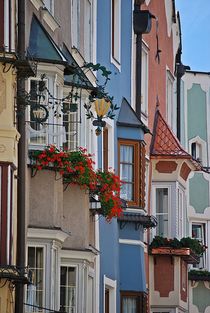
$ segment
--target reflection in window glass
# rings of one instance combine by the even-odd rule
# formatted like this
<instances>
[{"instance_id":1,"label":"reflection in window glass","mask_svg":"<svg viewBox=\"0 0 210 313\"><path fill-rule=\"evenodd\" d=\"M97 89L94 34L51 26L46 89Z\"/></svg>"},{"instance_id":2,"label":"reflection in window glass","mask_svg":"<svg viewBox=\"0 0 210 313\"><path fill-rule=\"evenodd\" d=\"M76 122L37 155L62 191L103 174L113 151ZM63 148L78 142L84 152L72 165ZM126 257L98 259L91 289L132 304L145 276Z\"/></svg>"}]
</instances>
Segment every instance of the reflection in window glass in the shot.
<instances>
[{"instance_id":1,"label":"reflection in window glass","mask_svg":"<svg viewBox=\"0 0 210 313\"><path fill-rule=\"evenodd\" d=\"M29 285L27 289L27 303L31 305L34 305L42 307L43 305L44 285L44 259L43 248L41 247L29 247L28 250L28 265L30 269L32 272L32 280L33 284Z\"/></svg>"},{"instance_id":2,"label":"reflection in window glass","mask_svg":"<svg viewBox=\"0 0 210 313\"><path fill-rule=\"evenodd\" d=\"M76 269L77 268L73 267L62 266L61 268L60 285L60 310L68 313L75 313L76 311Z\"/></svg>"},{"instance_id":3,"label":"reflection in window glass","mask_svg":"<svg viewBox=\"0 0 210 313\"><path fill-rule=\"evenodd\" d=\"M157 235L165 237L168 237L169 233L168 235L168 188L156 188L156 214L158 223L156 231L157 231Z\"/></svg>"}]
</instances>

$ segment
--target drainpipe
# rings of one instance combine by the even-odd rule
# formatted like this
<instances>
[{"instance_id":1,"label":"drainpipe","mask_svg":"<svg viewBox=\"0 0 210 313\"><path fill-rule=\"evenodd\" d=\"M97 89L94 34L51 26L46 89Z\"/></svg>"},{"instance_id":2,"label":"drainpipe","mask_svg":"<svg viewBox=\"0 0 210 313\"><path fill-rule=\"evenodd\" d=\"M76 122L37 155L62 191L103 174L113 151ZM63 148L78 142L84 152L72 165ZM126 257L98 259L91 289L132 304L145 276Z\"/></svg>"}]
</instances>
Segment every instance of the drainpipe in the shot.
<instances>
[{"instance_id":1,"label":"drainpipe","mask_svg":"<svg viewBox=\"0 0 210 313\"><path fill-rule=\"evenodd\" d=\"M19 97L17 97L17 128L20 135L20 139L18 145L18 166L17 201L17 246L16 263L21 269L25 267L25 252L26 254L25 245L25 187L26 165L26 145L25 122L25 109L23 104ZM18 57L21 61L25 59L25 0L18 0L18 44L17 49ZM24 311L23 305L24 301L24 285L21 283L17 284L15 296L15 313L23 313ZM25 89L25 85L24 78L17 72L17 96L20 95L21 91Z\"/></svg>"},{"instance_id":2,"label":"drainpipe","mask_svg":"<svg viewBox=\"0 0 210 313\"><path fill-rule=\"evenodd\" d=\"M142 77L141 73L142 63L142 33L137 33L136 36L136 95L135 99L136 107L136 112L139 118L140 116L141 118L141 83ZM134 11L138 12L139 11L141 10L141 4L145 1L140 2L136 0L134 6Z\"/></svg>"}]
</instances>

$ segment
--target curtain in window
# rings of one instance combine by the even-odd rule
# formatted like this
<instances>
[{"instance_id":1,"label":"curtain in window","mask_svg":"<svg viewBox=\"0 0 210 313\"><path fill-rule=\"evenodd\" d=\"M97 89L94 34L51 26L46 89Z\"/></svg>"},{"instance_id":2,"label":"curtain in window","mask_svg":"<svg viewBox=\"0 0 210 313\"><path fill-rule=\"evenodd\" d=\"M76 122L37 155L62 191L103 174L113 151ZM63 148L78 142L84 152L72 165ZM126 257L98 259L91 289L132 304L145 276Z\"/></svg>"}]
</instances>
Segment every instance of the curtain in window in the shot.
<instances>
[{"instance_id":1,"label":"curtain in window","mask_svg":"<svg viewBox=\"0 0 210 313\"><path fill-rule=\"evenodd\" d=\"M126 182L122 185L121 192L121 197L124 199L132 201L134 197L133 190L133 184L134 178L133 171L134 153L133 146L131 146L121 145L120 150L120 177L123 182Z\"/></svg>"},{"instance_id":2,"label":"curtain in window","mask_svg":"<svg viewBox=\"0 0 210 313\"><path fill-rule=\"evenodd\" d=\"M137 313L137 303L136 298L132 298L124 297L122 301L124 302L122 302L123 312L121 313Z\"/></svg>"}]
</instances>

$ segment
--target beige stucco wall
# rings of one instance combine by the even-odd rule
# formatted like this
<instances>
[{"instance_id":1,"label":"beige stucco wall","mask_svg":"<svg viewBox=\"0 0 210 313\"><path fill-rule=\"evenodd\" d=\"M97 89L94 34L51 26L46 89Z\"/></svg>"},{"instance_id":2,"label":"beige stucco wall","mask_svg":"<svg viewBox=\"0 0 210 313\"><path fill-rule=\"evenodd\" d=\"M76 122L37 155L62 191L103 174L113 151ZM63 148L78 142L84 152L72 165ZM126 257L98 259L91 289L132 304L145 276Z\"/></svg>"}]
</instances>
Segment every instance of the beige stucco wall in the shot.
<instances>
[{"instance_id":1,"label":"beige stucco wall","mask_svg":"<svg viewBox=\"0 0 210 313\"><path fill-rule=\"evenodd\" d=\"M65 241L63 245L64 248L75 249L85 249L89 248L89 244L94 245L94 220L89 211L89 196L88 191L85 190L76 185L69 185L67 188L63 185L61 177L53 171L47 170L38 171L34 177L31 177L31 168L28 168L27 177L27 183L28 191L26 192L27 222L28 226L40 228L61 228L63 231L71 234Z\"/></svg>"}]
</instances>

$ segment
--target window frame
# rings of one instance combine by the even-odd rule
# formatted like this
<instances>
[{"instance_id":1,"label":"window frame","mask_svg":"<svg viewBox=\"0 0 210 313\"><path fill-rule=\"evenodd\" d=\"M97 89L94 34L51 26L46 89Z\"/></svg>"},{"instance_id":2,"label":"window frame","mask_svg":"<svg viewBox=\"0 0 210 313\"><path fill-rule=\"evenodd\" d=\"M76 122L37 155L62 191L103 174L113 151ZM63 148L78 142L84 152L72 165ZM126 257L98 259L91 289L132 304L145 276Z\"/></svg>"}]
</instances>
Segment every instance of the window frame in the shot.
<instances>
[{"instance_id":1,"label":"window frame","mask_svg":"<svg viewBox=\"0 0 210 313\"><path fill-rule=\"evenodd\" d=\"M47 9L52 16L54 16L55 7L54 4L54 0L47 0L48 1L47 6L45 2L46 0L43 0L45 8Z\"/></svg>"},{"instance_id":2,"label":"window frame","mask_svg":"<svg viewBox=\"0 0 210 313\"><path fill-rule=\"evenodd\" d=\"M120 312L123 313L123 298L136 298L137 300L137 304L136 313L140 312L142 313L146 313L147 311L147 299L145 303L143 299L147 297L147 294L143 292L125 291L120 291L120 303L121 309L120 307Z\"/></svg>"},{"instance_id":3,"label":"window frame","mask_svg":"<svg viewBox=\"0 0 210 313\"><path fill-rule=\"evenodd\" d=\"M186 213L187 209L186 202L186 196L184 188L183 188L179 185L177 189L177 203L178 213L177 211L178 224L177 222L178 228L177 230L178 238L182 239L181 238L185 237L186 233ZM180 195L182 195L182 208L180 208L180 200ZM180 209L181 209L182 212L180 212Z\"/></svg>"},{"instance_id":4,"label":"window frame","mask_svg":"<svg viewBox=\"0 0 210 313\"><path fill-rule=\"evenodd\" d=\"M120 147L123 146L132 146L134 150L134 159L133 166L134 172L133 170L134 180L133 187L134 197L133 201L129 201L125 199L127 201L128 205L135 206L135 205L138 206L139 204L140 183L139 181L140 173L140 143L141 142L132 140L124 139L119 139L118 142L118 172L120 177L120 163L121 165L120 158ZM139 170L134 170L137 169Z\"/></svg>"},{"instance_id":5,"label":"window frame","mask_svg":"<svg viewBox=\"0 0 210 313\"><path fill-rule=\"evenodd\" d=\"M80 1L75 0L71 0L71 41L72 47L76 47L79 51L80 49L80 34L81 22L80 24L81 18L81 12ZM76 9L76 13L75 15L75 11ZM75 4L76 1L76 6Z\"/></svg>"},{"instance_id":6,"label":"window frame","mask_svg":"<svg viewBox=\"0 0 210 313\"><path fill-rule=\"evenodd\" d=\"M61 267L67 267L67 268L69 267L74 268L76 269L75 288L75 312L79 311L78 310L78 291L79 275L79 271L78 264L73 263L61 262L59 268L59 310L61 307L61 298L60 294L61 282Z\"/></svg>"},{"instance_id":7,"label":"window frame","mask_svg":"<svg viewBox=\"0 0 210 313\"><path fill-rule=\"evenodd\" d=\"M173 75L169 69L167 67L166 72L166 110L167 122L173 131L175 127L174 123L174 119L175 115L174 113L176 113L174 110L174 83L175 79ZM168 82L172 83L171 84L171 91L170 96L169 93L169 89ZM169 104L169 96L171 101Z\"/></svg>"},{"instance_id":8,"label":"window frame","mask_svg":"<svg viewBox=\"0 0 210 313\"><path fill-rule=\"evenodd\" d=\"M106 306L105 307L106 302L105 300L106 294L106 290L110 291L109 292L109 297L108 306L109 304L108 312L111 313L116 313L116 302L117 282L116 280L113 280L109 278L105 275L104 276L104 290L103 294L104 298L104 307L103 312L106 313L107 313Z\"/></svg>"},{"instance_id":9,"label":"window frame","mask_svg":"<svg viewBox=\"0 0 210 313\"><path fill-rule=\"evenodd\" d=\"M196 237L193 237L192 232L193 229L192 228L193 225L197 225L202 226L203 229L202 230L203 235L202 242L203 245L208 246L208 242L207 229L208 225L207 222L203 221L192 220L190 223L190 229L191 237L197 239ZM200 261L199 264L195 264L195 266L193 266L193 269L205 269L207 268L208 260L208 255L207 251L204 251L203 255L200 257ZM201 267L199 266L202 261L201 262L201 258L203 261L203 265L205 265Z\"/></svg>"},{"instance_id":10,"label":"window frame","mask_svg":"<svg viewBox=\"0 0 210 313\"><path fill-rule=\"evenodd\" d=\"M168 236L166 237L170 238L171 236L171 215L172 197L172 185L162 182L153 182L152 185L152 195L153 211L153 215L156 216L156 189L167 188L168 190ZM159 235L157 232L157 228L155 228L154 233L155 235Z\"/></svg>"},{"instance_id":11,"label":"window frame","mask_svg":"<svg viewBox=\"0 0 210 313\"><path fill-rule=\"evenodd\" d=\"M47 253L46 249L47 249L46 245L39 243L28 243L27 246L27 265L28 263L28 249L31 248L42 248L43 250L43 286L42 303L42 307L45 307L46 299L46 268L47 264L46 263L47 257ZM26 291L26 302L27 300L27 289ZM26 311L27 313L27 310Z\"/></svg>"},{"instance_id":12,"label":"window frame","mask_svg":"<svg viewBox=\"0 0 210 313\"><path fill-rule=\"evenodd\" d=\"M120 71L121 65L121 0L110 0L111 10L111 57L111 63L113 63Z\"/></svg>"}]
</instances>

